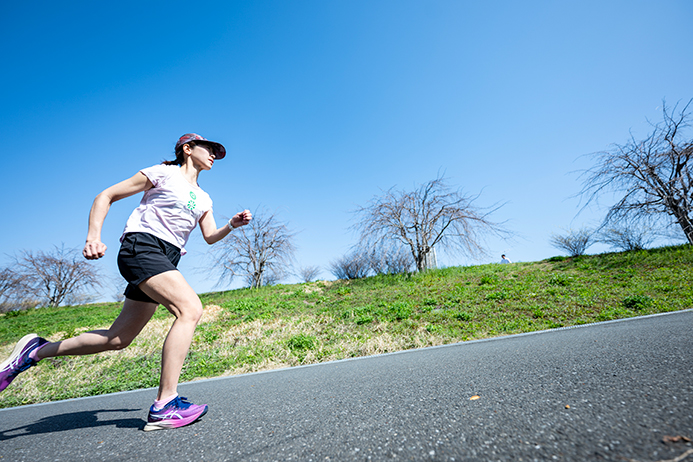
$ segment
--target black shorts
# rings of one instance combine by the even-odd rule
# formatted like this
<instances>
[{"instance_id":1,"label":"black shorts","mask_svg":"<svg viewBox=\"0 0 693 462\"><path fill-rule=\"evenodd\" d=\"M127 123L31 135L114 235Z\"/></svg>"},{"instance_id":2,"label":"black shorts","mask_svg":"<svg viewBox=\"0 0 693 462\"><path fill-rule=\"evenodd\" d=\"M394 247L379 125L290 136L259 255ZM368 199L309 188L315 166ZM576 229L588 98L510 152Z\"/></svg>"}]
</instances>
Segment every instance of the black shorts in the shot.
<instances>
[{"instance_id":1,"label":"black shorts","mask_svg":"<svg viewBox=\"0 0 693 462\"><path fill-rule=\"evenodd\" d=\"M126 234L122 242L118 257L118 266L121 274L128 283L124 295L131 300L154 303L159 303L148 296L137 286L148 278L167 271L176 270L181 256L180 249L173 245L153 235L146 233L136 232Z\"/></svg>"}]
</instances>

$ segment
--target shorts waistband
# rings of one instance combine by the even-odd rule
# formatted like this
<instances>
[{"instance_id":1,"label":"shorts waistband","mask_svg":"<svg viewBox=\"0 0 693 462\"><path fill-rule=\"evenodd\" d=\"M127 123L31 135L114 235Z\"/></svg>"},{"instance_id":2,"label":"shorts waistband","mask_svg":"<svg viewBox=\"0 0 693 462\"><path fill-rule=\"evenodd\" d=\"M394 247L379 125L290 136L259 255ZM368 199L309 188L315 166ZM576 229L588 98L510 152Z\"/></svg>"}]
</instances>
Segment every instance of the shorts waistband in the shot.
<instances>
[{"instance_id":1,"label":"shorts waistband","mask_svg":"<svg viewBox=\"0 0 693 462\"><path fill-rule=\"evenodd\" d=\"M154 240L158 243L163 244L166 248L170 250L174 250L179 253L182 251L179 247L172 243L153 234L139 231L129 232L123 235L123 240L127 239L130 236L144 236L150 238Z\"/></svg>"}]
</instances>

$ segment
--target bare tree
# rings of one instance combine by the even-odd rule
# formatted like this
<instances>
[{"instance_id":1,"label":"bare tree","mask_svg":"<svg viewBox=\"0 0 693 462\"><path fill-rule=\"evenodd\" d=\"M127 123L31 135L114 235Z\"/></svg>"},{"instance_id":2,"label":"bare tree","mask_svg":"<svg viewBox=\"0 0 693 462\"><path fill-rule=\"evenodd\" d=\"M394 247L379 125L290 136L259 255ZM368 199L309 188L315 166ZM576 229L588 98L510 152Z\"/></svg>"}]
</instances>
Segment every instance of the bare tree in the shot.
<instances>
[{"instance_id":1,"label":"bare tree","mask_svg":"<svg viewBox=\"0 0 693 462\"><path fill-rule=\"evenodd\" d=\"M304 282L310 282L316 280L321 272L320 266L309 266L307 267L302 267L298 270L298 274Z\"/></svg>"},{"instance_id":2,"label":"bare tree","mask_svg":"<svg viewBox=\"0 0 693 462\"><path fill-rule=\"evenodd\" d=\"M67 249L63 246L59 247L55 246L53 250L49 252L39 251L35 253L31 251L22 251L19 256L15 258L15 271L21 277L24 289L38 299L45 306L56 307L69 300L84 300L89 291L102 286L100 271L93 263L84 260L79 249Z\"/></svg>"},{"instance_id":3,"label":"bare tree","mask_svg":"<svg viewBox=\"0 0 693 462\"><path fill-rule=\"evenodd\" d=\"M119 275L118 277L114 277L110 278L110 290L112 290L111 295L112 299L117 302L121 302L126 298L124 293L127 287L128 283Z\"/></svg>"},{"instance_id":4,"label":"bare tree","mask_svg":"<svg viewBox=\"0 0 693 462\"><path fill-rule=\"evenodd\" d=\"M250 224L235 230L219 243L214 250L217 264L222 268L220 283L226 280L230 281L236 276L244 277L249 287L255 288L274 283L283 278L292 262L295 249L293 242L295 234L289 231L286 225L280 222L276 215L261 210L255 214Z\"/></svg>"},{"instance_id":5,"label":"bare tree","mask_svg":"<svg viewBox=\"0 0 693 462\"><path fill-rule=\"evenodd\" d=\"M365 255L358 250L356 250L330 263L330 270L334 276L340 279L358 279L366 277L370 270L368 259Z\"/></svg>"},{"instance_id":6,"label":"bare tree","mask_svg":"<svg viewBox=\"0 0 693 462\"><path fill-rule=\"evenodd\" d=\"M584 255L587 249L593 242L593 232L587 228L583 228L578 230L571 230L566 234L562 235L554 234L549 239L551 245L561 250L567 251L571 257Z\"/></svg>"},{"instance_id":7,"label":"bare tree","mask_svg":"<svg viewBox=\"0 0 693 462\"><path fill-rule=\"evenodd\" d=\"M596 165L582 174L583 188L579 194L586 199L585 206L594 201L602 194L609 191L623 197L618 202L610 207L602 225L604 227L624 219L635 221L642 219L650 220L655 216L667 215L673 217L672 223L679 225L689 243L693 244L693 177L691 165L691 159L693 155L693 140L685 135L685 130L690 127L689 122L691 101L676 115L677 104L671 112L663 102L663 121L657 124L651 124L654 130L643 140L636 140L632 134L630 141L623 145L615 144L611 150L595 153Z\"/></svg>"},{"instance_id":8,"label":"bare tree","mask_svg":"<svg viewBox=\"0 0 693 462\"><path fill-rule=\"evenodd\" d=\"M17 274L9 268L5 268L0 271L0 301L4 301L10 298L16 291L20 283L20 280Z\"/></svg>"},{"instance_id":9,"label":"bare tree","mask_svg":"<svg viewBox=\"0 0 693 462\"><path fill-rule=\"evenodd\" d=\"M415 263L410 252L398 242L393 243L382 243L379 245L363 245L366 256L371 270L376 274L401 274L410 272L413 268Z\"/></svg>"},{"instance_id":10,"label":"bare tree","mask_svg":"<svg viewBox=\"0 0 693 462\"><path fill-rule=\"evenodd\" d=\"M485 254L482 244L482 235L489 233L504 235L508 234L500 225L489 220L489 215L500 207L490 210L477 207L474 203L479 196L466 196L449 188L443 177L439 177L412 191L399 191L390 189L381 196L373 198L367 207L361 207L355 212L361 217L356 227L361 233L361 240L378 244L390 242L398 242L409 250L418 271L426 270L426 257L435 246L469 254L475 258Z\"/></svg>"},{"instance_id":11,"label":"bare tree","mask_svg":"<svg viewBox=\"0 0 693 462\"><path fill-rule=\"evenodd\" d=\"M655 240L656 236L652 231L652 227L641 223L637 222L635 223L618 223L615 227L603 228L600 232L597 239L598 241L609 245L613 248L619 249L624 251L637 250L641 250L646 248Z\"/></svg>"},{"instance_id":12,"label":"bare tree","mask_svg":"<svg viewBox=\"0 0 693 462\"><path fill-rule=\"evenodd\" d=\"M0 313L14 310L21 307L22 304L20 299L25 291L23 289L23 282L20 276L9 268L5 268L0 271Z\"/></svg>"}]
</instances>

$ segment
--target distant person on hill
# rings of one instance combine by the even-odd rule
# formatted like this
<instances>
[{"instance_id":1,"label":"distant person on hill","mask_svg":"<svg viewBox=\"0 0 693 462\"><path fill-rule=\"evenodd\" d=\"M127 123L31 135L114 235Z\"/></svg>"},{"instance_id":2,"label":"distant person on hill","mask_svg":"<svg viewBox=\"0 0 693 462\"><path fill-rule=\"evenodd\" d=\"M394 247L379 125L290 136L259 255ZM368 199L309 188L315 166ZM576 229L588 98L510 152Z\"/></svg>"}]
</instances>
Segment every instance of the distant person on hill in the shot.
<instances>
[{"instance_id":1,"label":"distant person on hill","mask_svg":"<svg viewBox=\"0 0 693 462\"><path fill-rule=\"evenodd\" d=\"M508 264L512 262L507 258L505 254L501 255L501 264Z\"/></svg>"},{"instance_id":2,"label":"distant person on hill","mask_svg":"<svg viewBox=\"0 0 693 462\"><path fill-rule=\"evenodd\" d=\"M176 317L163 344L160 383L156 400L150 409L145 431L186 426L207 413L207 405L195 405L178 396L177 389L180 373L203 309L200 299L177 269L180 256L186 253L184 246L192 230L198 225L207 244L217 243L234 229L248 224L253 217L248 210L236 214L222 228L217 228L213 215L211 198L198 184L199 173L211 169L215 161L225 158L226 150L222 145L195 134L185 134L176 142L175 159L141 170L132 177L106 189L97 196L90 211L88 233L83 253L85 259L94 260L103 257L107 246L101 242L101 230L111 205L121 199L144 192L140 205L130 215L122 235L118 262L119 270L128 283L121 313L108 330L96 330L59 342L51 343L35 334L26 335L19 341L9 359L0 366L0 391L4 390L18 374L45 358L72 355L85 355L126 348L149 321L160 303Z\"/></svg>"}]
</instances>

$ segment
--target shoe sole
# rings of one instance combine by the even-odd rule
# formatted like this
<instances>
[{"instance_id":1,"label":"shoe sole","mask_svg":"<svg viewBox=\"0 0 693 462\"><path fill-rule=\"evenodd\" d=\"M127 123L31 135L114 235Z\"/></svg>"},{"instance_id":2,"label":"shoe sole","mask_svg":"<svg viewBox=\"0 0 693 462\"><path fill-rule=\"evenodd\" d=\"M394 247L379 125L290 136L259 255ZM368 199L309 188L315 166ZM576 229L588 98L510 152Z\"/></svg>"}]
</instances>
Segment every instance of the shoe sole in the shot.
<instances>
[{"instance_id":1,"label":"shoe sole","mask_svg":"<svg viewBox=\"0 0 693 462\"><path fill-rule=\"evenodd\" d=\"M148 422L143 429L143 431L149 431L169 429L178 428L192 424L206 414L208 410L208 407L206 407L199 415L195 416L195 415L182 419L172 419L164 420L156 422Z\"/></svg>"},{"instance_id":2,"label":"shoe sole","mask_svg":"<svg viewBox=\"0 0 693 462\"><path fill-rule=\"evenodd\" d=\"M8 366L21 354L24 349L33 339L38 338L38 335L34 333L35 334L29 334L21 338L15 347L9 358L4 362L0 366L0 370L4 370Z\"/></svg>"}]
</instances>

